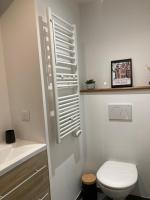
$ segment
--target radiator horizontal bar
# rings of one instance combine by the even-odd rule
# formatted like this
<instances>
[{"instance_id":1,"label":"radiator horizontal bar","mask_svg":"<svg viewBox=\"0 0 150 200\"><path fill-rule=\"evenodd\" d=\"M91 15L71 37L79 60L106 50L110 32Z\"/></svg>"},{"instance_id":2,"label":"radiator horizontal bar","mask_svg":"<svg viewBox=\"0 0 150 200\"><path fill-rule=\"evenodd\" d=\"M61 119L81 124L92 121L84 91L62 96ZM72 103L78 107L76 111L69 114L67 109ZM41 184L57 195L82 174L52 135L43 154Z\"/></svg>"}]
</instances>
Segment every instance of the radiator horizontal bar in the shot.
<instances>
[{"instance_id":1,"label":"radiator horizontal bar","mask_svg":"<svg viewBox=\"0 0 150 200\"><path fill-rule=\"evenodd\" d=\"M77 84L79 82L76 80L57 80L57 85L62 84L69 84L67 85L72 84Z\"/></svg>"},{"instance_id":2,"label":"radiator horizontal bar","mask_svg":"<svg viewBox=\"0 0 150 200\"><path fill-rule=\"evenodd\" d=\"M80 123L80 118L76 119L78 120L72 122L64 127L60 128L60 132L64 131L64 130L69 128L72 127L72 126Z\"/></svg>"},{"instance_id":3,"label":"radiator horizontal bar","mask_svg":"<svg viewBox=\"0 0 150 200\"><path fill-rule=\"evenodd\" d=\"M67 42L61 39L56 38L56 41L59 42L64 43L64 44L69 46L73 48L75 48L74 44L72 43Z\"/></svg>"},{"instance_id":4,"label":"radiator horizontal bar","mask_svg":"<svg viewBox=\"0 0 150 200\"><path fill-rule=\"evenodd\" d=\"M59 117L60 115L59 119L64 116L64 115L69 113L70 112L77 111L77 109L79 113L79 107L75 107L71 109L63 112L61 113L59 113Z\"/></svg>"},{"instance_id":5,"label":"radiator horizontal bar","mask_svg":"<svg viewBox=\"0 0 150 200\"><path fill-rule=\"evenodd\" d=\"M57 30L61 32L66 34L71 37L74 35L71 31L69 32L64 29L60 28L62 27L56 27L55 25L55 32Z\"/></svg>"},{"instance_id":6,"label":"radiator horizontal bar","mask_svg":"<svg viewBox=\"0 0 150 200\"><path fill-rule=\"evenodd\" d=\"M60 117L59 116L59 120L63 122L64 121L69 117L75 115L80 114L80 113L79 109L75 109L71 111L70 112L70 113L65 114Z\"/></svg>"},{"instance_id":7,"label":"radiator horizontal bar","mask_svg":"<svg viewBox=\"0 0 150 200\"><path fill-rule=\"evenodd\" d=\"M57 36L55 33L55 39L58 40L58 39L64 41L63 43L66 42L70 44L74 44L74 40L70 40L64 37L62 37L62 36L57 34Z\"/></svg>"},{"instance_id":8,"label":"radiator horizontal bar","mask_svg":"<svg viewBox=\"0 0 150 200\"><path fill-rule=\"evenodd\" d=\"M68 116L67 115L63 116L64 118L61 119L59 118L60 122L60 124L63 123L69 120L71 117L77 117L77 116L80 116L80 112L79 111L72 112L72 115L70 115L70 113L68 114ZM65 119L64 119L65 118Z\"/></svg>"},{"instance_id":9,"label":"radiator horizontal bar","mask_svg":"<svg viewBox=\"0 0 150 200\"><path fill-rule=\"evenodd\" d=\"M75 105L67 106L64 108L59 109L60 115L61 113L62 112L67 109L68 109L68 110L72 108L76 108L80 105L77 104L73 104Z\"/></svg>"},{"instance_id":10,"label":"radiator horizontal bar","mask_svg":"<svg viewBox=\"0 0 150 200\"><path fill-rule=\"evenodd\" d=\"M57 85L57 88L62 89L60 88L73 87L78 87L78 84L72 84L68 85L70 84L66 85L65 84L61 85Z\"/></svg>"},{"instance_id":11,"label":"radiator horizontal bar","mask_svg":"<svg viewBox=\"0 0 150 200\"><path fill-rule=\"evenodd\" d=\"M71 133L77 129L80 128L80 123L77 124L69 128L62 132L60 132L60 136L64 136L62 135L66 134L66 132L70 134Z\"/></svg>"},{"instance_id":12,"label":"radiator horizontal bar","mask_svg":"<svg viewBox=\"0 0 150 200\"><path fill-rule=\"evenodd\" d=\"M63 64L61 65L66 65L72 67L76 67L77 66L76 63L73 63L63 62L59 60L56 60L56 64L58 65Z\"/></svg>"},{"instance_id":13,"label":"radiator horizontal bar","mask_svg":"<svg viewBox=\"0 0 150 200\"><path fill-rule=\"evenodd\" d=\"M72 77L66 77L60 78L62 77L57 77L57 80L58 82L63 81L76 81L78 84L78 80L76 76L76 78Z\"/></svg>"},{"instance_id":14,"label":"radiator horizontal bar","mask_svg":"<svg viewBox=\"0 0 150 200\"><path fill-rule=\"evenodd\" d=\"M66 125L70 124L75 121L78 120L80 120L80 116L79 115L73 119L72 120L71 116L69 120L65 122L60 124L60 128L65 126L66 129Z\"/></svg>"},{"instance_id":15,"label":"radiator horizontal bar","mask_svg":"<svg viewBox=\"0 0 150 200\"><path fill-rule=\"evenodd\" d=\"M68 49L57 44L56 47L56 52L57 50L58 49L68 52L68 53L75 54L75 51Z\"/></svg>"},{"instance_id":16,"label":"radiator horizontal bar","mask_svg":"<svg viewBox=\"0 0 150 200\"><path fill-rule=\"evenodd\" d=\"M74 101L67 103L59 105L59 108L62 108L66 106L74 104L78 104L79 102L79 100L75 100L77 101Z\"/></svg>"},{"instance_id":17,"label":"radiator horizontal bar","mask_svg":"<svg viewBox=\"0 0 150 200\"><path fill-rule=\"evenodd\" d=\"M56 66L56 69L63 70L71 71L71 67L70 69L69 66Z\"/></svg>"},{"instance_id":18,"label":"radiator horizontal bar","mask_svg":"<svg viewBox=\"0 0 150 200\"><path fill-rule=\"evenodd\" d=\"M52 12L52 16L65 24L66 24L72 28L73 30L74 26L65 20L53 13Z\"/></svg>"},{"instance_id":19,"label":"radiator horizontal bar","mask_svg":"<svg viewBox=\"0 0 150 200\"><path fill-rule=\"evenodd\" d=\"M74 41L74 38L71 37L65 34L58 31L55 31L55 34L59 34L60 35L67 38L69 40ZM56 35L56 36L57 36L58 35Z\"/></svg>"},{"instance_id":20,"label":"radiator horizontal bar","mask_svg":"<svg viewBox=\"0 0 150 200\"><path fill-rule=\"evenodd\" d=\"M71 35L75 34L74 33L72 29L72 31L65 27L56 22L54 22L54 27L56 30L58 26L59 30L62 30L70 34Z\"/></svg>"},{"instance_id":21,"label":"radiator horizontal bar","mask_svg":"<svg viewBox=\"0 0 150 200\"><path fill-rule=\"evenodd\" d=\"M76 130L80 128L80 126L77 127L65 134L60 136L61 141L64 137L65 137L69 135L75 131Z\"/></svg>"},{"instance_id":22,"label":"radiator horizontal bar","mask_svg":"<svg viewBox=\"0 0 150 200\"><path fill-rule=\"evenodd\" d=\"M79 102L79 97L74 97L74 98L63 100L58 102L60 105L71 101L75 101L78 100Z\"/></svg>"},{"instance_id":23,"label":"radiator horizontal bar","mask_svg":"<svg viewBox=\"0 0 150 200\"><path fill-rule=\"evenodd\" d=\"M75 74L63 73L56 73L57 76L70 76L77 77L79 75Z\"/></svg>"},{"instance_id":24,"label":"radiator horizontal bar","mask_svg":"<svg viewBox=\"0 0 150 200\"><path fill-rule=\"evenodd\" d=\"M71 60L75 60L77 58L69 56L68 56L64 54L58 53L56 53L56 56L59 57L65 58Z\"/></svg>"},{"instance_id":25,"label":"radiator horizontal bar","mask_svg":"<svg viewBox=\"0 0 150 200\"><path fill-rule=\"evenodd\" d=\"M74 94L70 95L58 97L58 100L62 100L68 98L66 99L71 98L72 98L76 96L78 96L78 94Z\"/></svg>"}]
</instances>

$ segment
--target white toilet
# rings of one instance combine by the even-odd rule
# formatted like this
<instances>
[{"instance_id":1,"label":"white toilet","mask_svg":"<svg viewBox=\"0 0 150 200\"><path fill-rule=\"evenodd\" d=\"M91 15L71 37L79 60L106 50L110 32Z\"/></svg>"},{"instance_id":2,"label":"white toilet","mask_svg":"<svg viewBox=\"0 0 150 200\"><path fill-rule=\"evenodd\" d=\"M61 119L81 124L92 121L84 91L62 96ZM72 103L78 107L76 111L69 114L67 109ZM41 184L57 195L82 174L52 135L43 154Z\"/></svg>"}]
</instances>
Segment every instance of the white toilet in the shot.
<instances>
[{"instance_id":1,"label":"white toilet","mask_svg":"<svg viewBox=\"0 0 150 200\"><path fill-rule=\"evenodd\" d=\"M107 161L101 166L97 173L97 181L99 186L106 195L115 200L124 200L130 193L134 187L136 183L138 178L138 174L137 169L135 164L132 164L123 162L111 161Z\"/></svg>"}]
</instances>

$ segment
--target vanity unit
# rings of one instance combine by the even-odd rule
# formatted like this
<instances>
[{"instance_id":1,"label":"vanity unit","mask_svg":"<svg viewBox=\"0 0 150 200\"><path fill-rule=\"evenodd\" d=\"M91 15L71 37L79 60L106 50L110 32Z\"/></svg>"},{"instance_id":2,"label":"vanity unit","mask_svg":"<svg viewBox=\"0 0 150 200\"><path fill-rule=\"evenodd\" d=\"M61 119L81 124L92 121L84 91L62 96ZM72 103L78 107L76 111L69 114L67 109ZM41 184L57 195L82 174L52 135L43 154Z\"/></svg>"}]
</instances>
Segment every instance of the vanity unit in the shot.
<instances>
[{"instance_id":1,"label":"vanity unit","mask_svg":"<svg viewBox=\"0 0 150 200\"><path fill-rule=\"evenodd\" d=\"M12 169L0 176L0 200L50 200L50 189L49 178L48 167L47 154L46 149L42 150L38 153L34 152L36 155L33 156L28 159Z\"/></svg>"},{"instance_id":2,"label":"vanity unit","mask_svg":"<svg viewBox=\"0 0 150 200\"><path fill-rule=\"evenodd\" d=\"M48 168L46 148L45 141L45 124L43 108L40 67L39 62L38 39L37 35L38 29L38 24L37 22L38 18L37 1L31 0L7 0L7 3L5 0L0 2L0 76L0 80L2 80L2 87L0 91L0 95L2 98L0 101L2 109L1 108L0 128L0 200L50 200L50 189ZM4 139L1 137L5 129L12 129L12 128L16 130L16 134L18 138L23 138L26 140L16 140L16 143L9 145L1 142Z\"/></svg>"}]
</instances>

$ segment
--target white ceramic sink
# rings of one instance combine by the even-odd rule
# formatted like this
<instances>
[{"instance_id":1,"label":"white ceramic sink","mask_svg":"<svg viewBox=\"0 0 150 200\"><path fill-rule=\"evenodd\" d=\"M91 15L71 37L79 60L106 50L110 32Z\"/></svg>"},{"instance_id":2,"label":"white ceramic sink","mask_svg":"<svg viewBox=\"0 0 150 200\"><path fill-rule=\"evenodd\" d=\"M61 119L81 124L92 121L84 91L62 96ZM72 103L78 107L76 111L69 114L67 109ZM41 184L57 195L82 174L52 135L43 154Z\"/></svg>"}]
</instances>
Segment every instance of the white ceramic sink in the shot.
<instances>
[{"instance_id":1,"label":"white ceramic sink","mask_svg":"<svg viewBox=\"0 0 150 200\"><path fill-rule=\"evenodd\" d=\"M17 143L9 144L0 143L0 176L4 174L10 170L17 166L23 162L27 160L33 156L37 154L46 149L46 144L42 144L25 140L23 140L17 139L16 142Z\"/></svg>"}]
</instances>

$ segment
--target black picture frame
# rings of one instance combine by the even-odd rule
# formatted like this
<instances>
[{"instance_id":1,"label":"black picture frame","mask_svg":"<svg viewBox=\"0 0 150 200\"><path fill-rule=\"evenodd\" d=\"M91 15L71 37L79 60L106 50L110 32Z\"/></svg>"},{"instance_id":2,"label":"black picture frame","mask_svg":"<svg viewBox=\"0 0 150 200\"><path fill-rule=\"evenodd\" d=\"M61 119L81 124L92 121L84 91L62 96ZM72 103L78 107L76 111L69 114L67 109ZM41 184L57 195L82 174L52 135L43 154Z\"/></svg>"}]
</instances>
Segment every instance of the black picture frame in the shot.
<instances>
[{"instance_id":1,"label":"black picture frame","mask_svg":"<svg viewBox=\"0 0 150 200\"><path fill-rule=\"evenodd\" d=\"M132 67L132 59L124 59L120 60L117 60L111 61L111 87L114 88L115 88L132 87L133 85Z\"/></svg>"}]
</instances>

